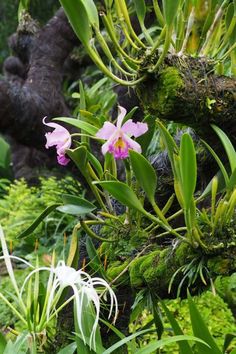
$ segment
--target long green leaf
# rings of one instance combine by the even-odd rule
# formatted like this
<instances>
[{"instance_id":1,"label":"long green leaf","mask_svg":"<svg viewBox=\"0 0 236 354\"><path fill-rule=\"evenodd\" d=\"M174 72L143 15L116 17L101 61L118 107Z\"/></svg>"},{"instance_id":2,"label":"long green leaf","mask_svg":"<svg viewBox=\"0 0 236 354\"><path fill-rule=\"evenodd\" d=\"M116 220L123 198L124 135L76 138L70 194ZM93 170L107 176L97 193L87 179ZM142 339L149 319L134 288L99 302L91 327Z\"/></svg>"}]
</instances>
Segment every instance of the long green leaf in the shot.
<instances>
[{"instance_id":1,"label":"long green leaf","mask_svg":"<svg viewBox=\"0 0 236 354\"><path fill-rule=\"evenodd\" d=\"M198 350L198 354L222 354L222 352L216 344L206 325L190 295L188 295L188 299L190 314L191 322L194 335L206 342L210 347L207 347L201 343L196 343Z\"/></svg>"},{"instance_id":2,"label":"long green leaf","mask_svg":"<svg viewBox=\"0 0 236 354\"><path fill-rule=\"evenodd\" d=\"M146 5L144 0L134 0L134 3L138 19L139 19L140 23L144 23L145 16L146 12Z\"/></svg>"},{"instance_id":3,"label":"long green leaf","mask_svg":"<svg viewBox=\"0 0 236 354\"><path fill-rule=\"evenodd\" d=\"M209 144L204 141L203 142L204 144L208 149L212 155L215 159L221 171L224 178L226 187L228 186L229 181L229 177L225 168L223 164L218 156L215 152L210 146Z\"/></svg>"},{"instance_id":4,"label":"long green leaf","mask_svg":"<svg viewBox=\"0 0 236 354\"><path fill-rule=\"evenodd\" d=\"M99 273L102 277L102 278L106 280L106 273L104 269L103 263L102 263L100 258L94 245L90 237L87 237L86 240L86 248L88 255L90 259L89 265L95 272Z\"/></svg>"},{"instance_id":5,"label":"long green leaf","mask_svg":"<svg viewBox=\"0 0 236 354\"><path fill-rule=\"evenodd\" d=\"M164 125L159 121L157 121L157 124L160 130L160 133L166 148L168 153L168 157L169 157L171 163L172 169L174 176L176 175L174 159L174 154L178 153L178 147L174 140Z\"/></svg>"},{"instance_id":6,"label":"long green leaf","mask_svg":"<svg viewBox=\"0 0 236 354\"><path fill-rule=\"evenodd\" d=\"M99 178L102 178L103 174L103 169L101 164L97 158L91 153L88 150L87 155L88 159L91 164L95 169Z\"/></svg>"},{"instance_id":7,"label":"long green leaf","mask_svg":"<svg viewBox=\"0 0 236 354\"><path fill-rule=\"evenodd\" d=\"M62 204L57 203L49 206L39 215L29 227L17 236L17 238L22 238L28 236L33 233L33 232L36 228L46 217L48 215L58 207Z\"/></svg>"},{"instance_id":8,"label":"long green leaf","mask_svg":"<svg viewBox=\"0 0 236 354\"><path fill-rule=\"evenodd\" d=\"M129 207L145 213L145 211L140 201L137 197L136 195L131 188L124 183L123 182L113 181L100 181L102 182L98 182L102 187L103 188L109 192L113 197L123 204Z\"/></svg>"},{"instance_id":9,"label":"long green leaf","mask_svg":"<svg viewBox=\"0 0 236 354\"><path fill-rule=\"evenodd\" d=\"M157 341L153 341L144 347L136 351L135 354L149 354L164 346L168 345L172 343L176 343L180 341L187 341L185 340L192 341L196 341L197 343L201 343L201 345L205 348L207 348L207 344L202 340L198 338L193 336L183 335L178 335L180 336L176 336L169 338L164 339ZM207 352L204 353L207 354ZM218 353L213 353L216 354Z\"/></svg>"},{"instance_id":10,"label":"long green leaf","mask_svg":"<svg viewBox=\"0 0 236 354\"><path fill-rule=\"evenodd\" d=\"M0 353L3 353L7 343L7 341L4 335L0 332Z\"/></svg>"},{"instance_id":11,"label":"long green leaf","mask_svg":"<svg viewBox=\"0 0 236 354\"><path fill-rule=\"evenodd\" d=\"M224 147L228 158L230 163L232 173L235 170L236 166L236 152L230 140L223 130L222 130L218 127L215 125L211 125L214 130L217 134L221 141Z\"/></svg>"},{"instance_id":12,"label":"long green leaf","mask_svg":"<svg viewBox=\"0 0 236 354\"><path fill-rule=\"evenodd\" d=\"M89 42L92 37L92 33L90 25L90 20L83 0L60 0L61 5L62 5L74 31L80 40L85 46L89 46Z\"/></svg>"},{"instance_id":13,"label":"long green leaf","mask_svg":"<svg viewBox=\"0 0 236 354\"><path fill-rule=\"evenodd\" d=\"M155 203L155 193L157 186L157 178L155 170L147 159L139 153L136 152L132 150L129 151L131 165L134 173L137 180L145 192L151 204Z\"/></svg>"},{"instance_id":14,"label":"long green leaf","mask_svg":"<svg viewBox=\"0 0 236 354\"><path fill-rule=\"evenodd\" d=\"M163 301L162 300L161 304L170 323L172 328L175 335L182 335L184 334L178 323L175 318L169 310ZM179 345L179 350L180 350L179 354L193 354L193 352L190 346L187 341L181 341L177 344Z\"/></svg>"},{"instance_id":15,"label":"long green leaf","mask_svg":"<svg viewBox=\"0 0 236 354\"><path fill-rule=\"evenodd\" d=\"M197 175L197 171L196 154L194 145L191 137L188 133L184 133L181 138L180 153L180 167L181 175L182 189L185 206L188 210L196 187Z\"/></svg>"},{"instance_id":16,"label":"long green leaf","mask_svg":"<svg viewBox=\"0 0 236 354\"><path fill-rule=\"evenodd\" d=\"M70 205L75 207L74 211L75 210L77 210L77 213L75 214L84 214L89 213L96 209L96 206L90 202L83 198L78 197L74 195L64 194L62 196L63 203L66 204L57 208L58 210L63 211L59 208L63 208L65 206ZM65 212L64 210L63 212Z\"/></svg>"},{"instance_id":17,"label":"long green leaf","mask_svg":"<svg viewBox=\"0 0 236 354\"><path fill-rule=\"evenodd\" d=\"M99 30L99 18L97 9L95 4L93 0L82 0L83 3L87 12L90 24L97 27Z\"/></svg>"},{"instance_id":18,"label":"long green leaf","mask_svg":"<svg viewBox=\"0 0 236 354\"><path fill-rule=\"evenodd\" d=\"M117 349L125 344L126 344L133 339L143 334L150 332L149 328L148 330L142 330L131 335L119 341L113 345L109 348L104 351L103 354L109 354L113 352ZM148 353L150 354L150 352Z\"/></svg>"},{"instance_id":19,"label":"long green leaf","mask_svg":"<svg viewBox=\"0 0 236 354\"><path fill-rule=\"evenodd\" d=\"M163 6L163 10L165 21L168 27L172 26L174 21L175 20L179 5L181 1L179 0L162 0Z\"/></svg>"},{"instance_id":20,"label":"long green leaf","mask_svg":"<svg viewBox=\"0 0 236 354\"><path fill-rule=\"evenodd\" d=\"M85 131L89 134L93 136L97 133L98 130L99 129L94 126L84 121L78 119L72 118L63 117L59 117L54 119L54 120L59 121L61 121L69 124Z\"/></svg>"},{"instance_id":21,"label":"long green leaf","mask_svg":"<svg viewBox=\"0 0 236 354\"><path fill-rule=\"evenodd\" d=\"M64 348L59 351L58 354L73 354L75 351L77 346L75 342L72 343L68 345Z\"/></svg>"}]
</instances>

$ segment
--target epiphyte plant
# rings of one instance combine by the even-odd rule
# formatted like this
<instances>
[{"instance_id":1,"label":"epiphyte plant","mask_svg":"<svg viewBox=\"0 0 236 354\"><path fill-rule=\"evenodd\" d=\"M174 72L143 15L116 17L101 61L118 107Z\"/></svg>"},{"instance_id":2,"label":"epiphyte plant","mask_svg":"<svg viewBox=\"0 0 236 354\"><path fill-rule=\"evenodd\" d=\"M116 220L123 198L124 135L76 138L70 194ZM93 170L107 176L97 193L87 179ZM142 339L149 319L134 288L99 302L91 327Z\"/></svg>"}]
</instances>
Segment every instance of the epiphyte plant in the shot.
<instances>
[{"instance_id":1,"label":"epiphyte plant","mask_svg":"<svg viewBox=\"0 0 236 354\"><path fill-rule=\"evenodd\" d=\"M148 6L144 0L127 1L123 0L104 0L104 7L99 12L93 0L77 0L72 2L68 0L60 0L63 7L77 36L94 62L104 74L119 84L133 86L144 80L147 75L158 71L168 54L175 55L182 61L187 54L196 57L207 57L212 60L219 73L235 74L236 50L235 38L236 34L236 2L228 0L216 0L212 1L192 0L183 1L179 0L164 0L160 1L154 0ZM139 23L140 31L136 32L133 25L135 21ZM144 22L150 22L151 17L151 23L147 29ZM98 47L102 50L103 54L99 54Z\"/></svg>"}]
</instances>

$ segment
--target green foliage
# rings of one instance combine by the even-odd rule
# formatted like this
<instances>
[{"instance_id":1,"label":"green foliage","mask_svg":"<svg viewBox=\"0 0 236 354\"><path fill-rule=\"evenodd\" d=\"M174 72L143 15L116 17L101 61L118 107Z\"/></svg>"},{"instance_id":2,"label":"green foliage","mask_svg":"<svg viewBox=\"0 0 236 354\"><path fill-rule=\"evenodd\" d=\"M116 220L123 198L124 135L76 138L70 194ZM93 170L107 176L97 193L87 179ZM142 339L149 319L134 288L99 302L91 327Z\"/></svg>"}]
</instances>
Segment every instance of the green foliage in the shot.
<instances>
[{"instance_id":1,"label":"green foliage","mask_svg":"<svg viewBox=\"0 0 236 354\"><path fill-rule=\"evenodd\" d=\"M67 177L62 180L57 180L54 176L47 179L42 178L40 181L40 186L30 188L24 180L19 180L6 187L6 195L0 201L0 218L4 229L6 230L7 240L12 241L14 251L21 250L21 255L29 253L34 250L35 239L38 239L40 245L47 248L47 253L57 244L58 250L62 251L63 245L63 236L64 232L71 230L74 223L74 217L68 215L64 215L57 211L49 215L38 227L33 233L31 237L21 243L17 238L19 234L32 224L32 223L45 208L57 203L61 202L61 194L67 192L73 194L81 193L81 189L71 177Z\"/></svg>"},{"instance_id":2,"label":"green foliage","mask_svg":"<svg viewBox=\"0 0 236 354\"><path fill-rule=\"evenodd\" d=\"M227 333L236 333L236 323L231 311L219 295L213 295L211 291L207 291L202 294L193 298L197 308L201 315L216 343L219 348L223 348L224 340ZM165 304L170 312L178 323L179 327L182 329L184 334L193 335L189 311L189 307L188 300L174 299L176 300L166 300ZM148 324L152 320L153 316L145 310L136 321L137 322L130 325L131 332L139 330ZM173 335L174 334L167 316L162 312L165 330L162 338ZM174 344L163 348L161 353L172 354L180 354L179 348L177 344ZM145 336L145 343L141 339L140 346L146 345L150 341L154 339L155 333ZM236 346L236 342L235 340L229 345L231 350Z\"/></svg>"}]
</instances>

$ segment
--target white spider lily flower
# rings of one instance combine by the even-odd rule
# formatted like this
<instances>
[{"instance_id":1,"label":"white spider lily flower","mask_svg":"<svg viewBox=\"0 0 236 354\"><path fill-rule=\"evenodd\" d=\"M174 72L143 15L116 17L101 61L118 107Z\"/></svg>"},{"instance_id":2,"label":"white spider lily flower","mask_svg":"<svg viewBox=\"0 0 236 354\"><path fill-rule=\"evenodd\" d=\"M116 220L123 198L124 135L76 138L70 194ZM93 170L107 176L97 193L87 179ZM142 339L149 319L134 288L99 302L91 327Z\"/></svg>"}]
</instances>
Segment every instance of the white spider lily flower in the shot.
<instances>
[{"instance_id":1,"label":"white spider lily flower","mask_svg":"<svg viewBox=\"0 0 236 354\"><path fill-rule=\"evenodd\" d=\"M100 306L101 296L98 294L104 294L108 291L110 298L110 308L109 317L115 309L115 319L118 312L118 303L114 292L105 280L97 277L92 278L89 274L81 270L77 270L65 264L62 260L58 262L57 267L41 267L33 270L26 278L21 289L21 296L26 284L32 275L37 272L45 270L50 272L49 282L50 280L50 286L46 287L49 294L47 302L46 315L48 323L52 317L54 317L63 306L63 304L58 310L57 306L62 294L63 290L68 287L71 287L73 294L69 299L69 301L74 300L78 327L83 341L86 345L86 337L88 337L85 333L86 312L93 316L94 320L92 328L90 328L89 344L90 348L96 349L96 333L98 326L100 311Z\"/></svg>"}]
</instances>

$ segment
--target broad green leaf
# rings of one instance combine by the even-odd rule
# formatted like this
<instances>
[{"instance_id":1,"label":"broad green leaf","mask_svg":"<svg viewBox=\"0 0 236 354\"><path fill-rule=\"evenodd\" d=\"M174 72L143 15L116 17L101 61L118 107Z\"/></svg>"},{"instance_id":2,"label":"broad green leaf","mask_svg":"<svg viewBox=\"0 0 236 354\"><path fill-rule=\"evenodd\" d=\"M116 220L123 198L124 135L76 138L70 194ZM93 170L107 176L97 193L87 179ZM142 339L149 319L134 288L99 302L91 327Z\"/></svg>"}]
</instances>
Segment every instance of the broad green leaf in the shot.
<instances>
[{"instance_id":1,"label":"broad green leaf","mask_svg":"<svg viewBox=\"0 0 236 354\"><path fill-rule=\"evenodd\" d=\"M175 335L182 335L184 334L178 323L175 318L169 310L165 304L163 300L161 303L161 304L170 323L172 328ZM187 341L185 342L186 341L181 342L181 341L178 343L179 347L179 354L193 354L193 352L190 346Z\"/></svg>"},{"instance_id":2,"label":"broad green leaf","mask_svg":"<svg viewBox=\"0 0 236 354\"><path fill-rule=\"evenodd\" d=\"M163 6L163 10L165 21L168 27L172 26L177 14L179 5L181 1L179 0L162 0Z\"/></svg>"},{"instance_id":3,"label":"broad green leaf","mask_svg":"<svg viewBox=\"0 0 236 354\"><path fill-rule=\"evenodd\" d=\"M194 145L191 137L188 133L184 133L181 138L180 151L180 165L181 179L182 189L185 206L188 210L196 187L197 175L197 171L196 154Z\"/></svg>"},{"instance_id":4,"label":"broad green leaf","mask_svg":"<svg viewBox=\"0 0 236 354\"><path fill-rule=\"evenodd\" d=\"M144 23L145 16L146 12L146 5L144 0L134 0L134 3L137 16L140 22L140 23Z\"/></svg>"},{"instance_id":5,"label":"broad green leaf","mask_svg":"<svg viewBox=\"0 0 236 354\"><path fill-rule=\"evenodd\" d=\"M99 161L93 154L88 151L87 154L88 159L91 164L95 169L99 178L102 178L103 174L103 170L102 166Z\"/></svg>"},{"instance_id":6,"label":"broad green leaf","mask_svg":"<svg viewBox=\"0 0 236 354\"><path fill-rule=\"evenodd\" d=\"M17 236L17 238L22 238L28 236L33 233L33 232L37 227L46 217L47 216L58 207L62 204L57 203L49 206L39 215L29 227Z\"/></svg>"},{"instance_id":7,"label":"broad green leaf","mask_svg":"<svg viewBox=\"0 0 236 354\"><path fill-rule=\"evenodd\" d=\"M155 170L147 159L139 153L136 152L132 150L129 151L129 152L131 164L134 174L137 180L145 192L151 204L155 203L155 193L157 185L157 178Z\"/></svg>"},{"instance_id":8,"label":"broad green leaf","mask_svg":"<svg viewBox=\"0 0 236 354\"><path fill-rule=\"evenodd\" d=\"M102 263L100 258L94 245L90 237L87 237L86 240L86 248L88 255L90 259L89 265L94 271L102 276L102 278L106 280L106 272L105 272L103 263Z\"/></svg>"},{"instance_id":9,"label":"broad green leaf","mask_svg":"<svg viewBox=\"0 0 236 354\"><path fill-rule=\"evenodd\" d=\"M63 193L62 198L64 204L56 208L61 212L73 215L83 215L91 212L96 209L96 206L90 202L85 199L72 195L64 194Z\"/></svg>"},{"instance_id":10,"label":"broad green leaf","mask_svg":"<svg viewBox=\"0 0 236 354\"><path fill-rule=\"evenodd\" d=\"M206 324L200 314L200 313L192 299L190 295L188 295L188 301L190 313L191 323L193 331L193 334L207 343L210 347L207 347L201 343L197 342L196 345L198 349L198 354L222 354L222 352L216 344L206 325Z\"/></svg>"},{"instance_id":11,"label":"broad green leaf","mask_svg":"<svg viewBox=\"0 0 236 354\"><path fill-rule=\"evenodd\" d=\"M87 12L90 24L97 27L99 30L99 18L97 9L95 4L93 0L82 0L82 1Z\"/></svg>"},{"instance_id":12,"label":"broad green leaf","mask_svg":"<svg viewBox=\"0 0 236 354\"><path fill-rule=\"evenodd\" d=\"M58 354L73 354L75 351L77 347L76 343L74 342L70 344L65 347L58 352Z\"/></svg>"},{"instance_id":13,"label":"broad green leaf","mask_svg":"<svg viewBox=\"0 0 236 354\"><path fill-rule=\"evenodd\" d=\"M223 130L222 130L218 127L215 125L211 125L214 130L217 134L221 141L224 147L228 158L230 163L232 173L235 170L236 166L236 152L230 140Z\"/></svg>"},{"instance_id":14,"label":"broad green leaf","mask_svg":"<svg viewBox=\"0 0 236 354\"><path fill-rule=\"evenodd\" d=\"M198 338L193 336L183 335L179 335L177 336L173 336L173 337L151 342L149 344L142 348L137 350L135 353L136 354L149 354L154 352L158 349L164 346L167 346L172 343L176 343L180 341L187 341L185 340L192 341L196 341L197 343L201 343L201 345L205 348L207 348L207 344L202 340ZM206 354L207 354L207 352L203 353ZM185 354L189 354L191 353L187 353ZM213 353L216 354L218 353Z\"/></svg>"},{"instance_id":15,"label":"broad green leaf","mask_svg":"<svg viewBox=\"0 0 236 354\"><path fill-rule=\"evenodd\" d=\"M62 5L72 27L74 31L84 46L89 46L90 39L92 38L92 33L90 25L90 20L83 0L60 0L61 5Z\"/></svg>"},{"instance_id":16,"label":"broad green leaf","mask_svg":"<svg viewBox=\"0 0 236 354\"><path fill-rule=\"evenodd\" d=\"M150 332L149 328L148 330L142 330L131 335L130 335L119 341L104 351L103 354L109 354L113 352L117 349L125 344L126 344L133 339L143 334ZM150 354L150 352L148 353Z\"/></svg>"},{"instance_id":17,"label":"broad green leaf","mask_svg":"<svg viewBox=\"0 0 236 354\"><path fill-rule=\"evenodd\" d=\"M84 121L78 119L72 118L63 117L59 117L52 120L61 121L67 123L78 128L83 130L89 134L93 136L95 136L98 130L98 128Z\"/></svg>"},{"instance_id":18,"label":"broad green leaf","mask_svg":"<svg viewBox=\"0 0 236 354\"><path fill-rule=\"evenodd\" d=\"M226 170L223 164L218 156L215 152L210 146L209 144L204 141L202 139L202 141L204 144L208 149L212 155L215 159L217 163L224 178L226 187L227 187L229 182L229 178Z\"/></svg>"},{"instance_id":19,"label":"broad green leaf","mask_svg":"<svg viewBox=\"0 0 236 354\"><path fill-rule=\"evenodd\" d=\"M140 201L137 197L136 195L131 188L124 183L123 182L113 181L100 181L102 182L98 182L102 187L103 188L109 192L113 197L123 204L129 207L145 213L145 211Z\"/></svg>"},{"instance_id":20,"label":"broad green leaf","mask_svg":"<svg viewBox=\"0 0 236 354\"><path fill-rule=\"evenodd\" d=\"M83 175L85 175L88 173L87 170L87 150L85 146L81 146L75 149L69 149L67 150L67 154L74 162Z\"/></svg>"}]
</instances>

